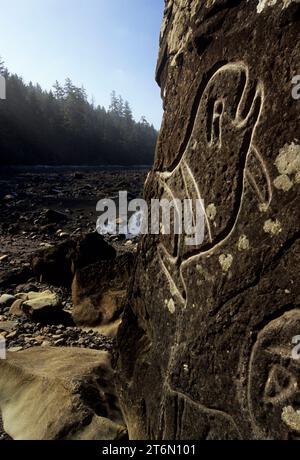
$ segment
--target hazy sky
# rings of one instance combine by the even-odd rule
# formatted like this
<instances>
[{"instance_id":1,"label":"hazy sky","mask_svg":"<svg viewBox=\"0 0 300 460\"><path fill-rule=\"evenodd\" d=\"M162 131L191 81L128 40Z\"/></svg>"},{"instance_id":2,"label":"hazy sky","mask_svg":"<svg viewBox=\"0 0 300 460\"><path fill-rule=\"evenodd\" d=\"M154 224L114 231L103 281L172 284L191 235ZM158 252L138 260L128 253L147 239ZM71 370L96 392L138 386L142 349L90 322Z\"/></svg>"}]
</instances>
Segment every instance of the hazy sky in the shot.
<instances>
[{"instance_id":1,"label":"hazy sky","mask_svg":"<svg viewBox=\"0 0 300 460\"><path fill-rule=\"evenodd\" d=\"M0 0L1 23L0 30L0 53L10 71L22 75L27 82L31 80L40 83L43 88L50 89L56 79L62 82L69 76L77 86L84 85L89 95L94 97L96 103L108 107L110 99L110 93L114 89L131 103L135 118L139 119L143 115L159 129L161 119L162 109L159 89L154 80L154 74L158 51L159 33L164 4L162 0Z\"/></svg>"}]
</instances>

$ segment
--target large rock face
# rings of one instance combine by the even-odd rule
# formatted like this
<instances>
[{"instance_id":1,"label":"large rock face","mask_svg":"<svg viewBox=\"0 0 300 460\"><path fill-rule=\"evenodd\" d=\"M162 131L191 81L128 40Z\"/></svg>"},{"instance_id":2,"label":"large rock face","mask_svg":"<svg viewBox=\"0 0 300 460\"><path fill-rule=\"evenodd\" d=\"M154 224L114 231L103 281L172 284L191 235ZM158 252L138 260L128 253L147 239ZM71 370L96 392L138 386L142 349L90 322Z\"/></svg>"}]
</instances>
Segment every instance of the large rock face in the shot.
<instances>
[{"instance_id":1,"label":"large rock face","mask_svg":"<svg viewBox=\"0 0 300 460\"><path fill-rule=\"evenodd\" d=\"M292 99L292 78L299 72L300 40L300 3L292 0L171 0L167 1L162 29L157 78L162 90L165 112L154 167L147 180L145 188L146 198L203 198L205 207L205 238L203 244L196 247L185 246L182 238L171 236L145 236L141 243L123 326L119 336L120 353L118 358L119 384L123 409L131 439L286 439L300 437L300 365L292 341L300 332L300 295L298 270L300 259L299 205L300 185L300 131L299 116L300 102Z\"/></svg>"}]
</instances>

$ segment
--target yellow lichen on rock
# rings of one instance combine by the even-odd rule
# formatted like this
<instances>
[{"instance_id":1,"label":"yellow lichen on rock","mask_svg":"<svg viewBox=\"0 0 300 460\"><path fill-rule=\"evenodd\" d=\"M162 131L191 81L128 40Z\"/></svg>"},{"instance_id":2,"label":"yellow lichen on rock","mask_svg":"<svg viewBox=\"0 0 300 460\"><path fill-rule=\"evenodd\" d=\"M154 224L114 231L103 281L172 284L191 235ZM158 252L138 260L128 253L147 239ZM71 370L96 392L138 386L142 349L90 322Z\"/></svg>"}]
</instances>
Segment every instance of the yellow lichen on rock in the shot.
<instances>
[{"instance_id":1,"label":"yellow lichen on rock","mask_svg":"<svg viewBox=\"0 0 300 460\"><path fill-rule=\"evenodd\" d=\"M264 224L264 230L267 234L268 233L273 236L276 235L278 235L282 230L280 222L279 223L278 219L272 220L273 219L268 219Z\"/></svg>"}]
</instances>

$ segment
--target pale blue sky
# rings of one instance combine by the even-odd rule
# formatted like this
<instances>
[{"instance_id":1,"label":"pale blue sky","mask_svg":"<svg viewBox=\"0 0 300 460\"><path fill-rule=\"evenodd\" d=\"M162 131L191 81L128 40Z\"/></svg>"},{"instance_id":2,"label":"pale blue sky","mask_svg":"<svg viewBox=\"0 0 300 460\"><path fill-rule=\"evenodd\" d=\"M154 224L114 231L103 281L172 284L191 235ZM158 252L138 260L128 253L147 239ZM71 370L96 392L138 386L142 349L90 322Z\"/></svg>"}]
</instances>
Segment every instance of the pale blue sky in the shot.
<instances>
[{"instance_id":1,"label":"pale blue sky","mask_svg":"<svg viewBox=\"0 0 300 460\"><path fill-rule=\"evenodd\" d=\"M96 103L108 107L112 89L130 101L136 119L143 115L158 128L161 122L162 108L159 89L154 80L154 74L158 52L159 32L163 13L164 1L158 0L0 0L1 23L0 30L0 53L10 71L22 75L27 82L31 80L40 83L43 88L50 89L56 79L62 82L69 76L77 86L84 85L89 95L94 97Z\"/></svg>"}]
</instances>

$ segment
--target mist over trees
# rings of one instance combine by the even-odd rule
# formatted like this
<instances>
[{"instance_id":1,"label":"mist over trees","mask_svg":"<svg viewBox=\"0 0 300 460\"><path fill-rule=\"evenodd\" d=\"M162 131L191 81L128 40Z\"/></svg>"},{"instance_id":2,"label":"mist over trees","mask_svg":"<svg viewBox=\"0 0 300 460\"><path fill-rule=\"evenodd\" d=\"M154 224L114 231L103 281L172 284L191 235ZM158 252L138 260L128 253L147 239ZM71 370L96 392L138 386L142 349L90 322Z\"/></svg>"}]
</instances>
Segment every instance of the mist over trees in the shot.
<instances>
[{"instance_id":1,"label":"mist over trees","mask_svg":"<svg viewBox=\"0 0 300 460\"><path fill-rule=\"evenodd\" d=\"M108 110L88 101L86 90L75 86L68 77L63 85L56 81L51 91L44 91L39 84L25 84L22 78L15 74L10 74L0 58L0 73L6 77L6 100L0 101L0 164L5 165L63 164L68 165L92 164L115 165L152 164L157 136L157 132L153 126L148 123L144 116L138 123L134 120L129 103L113 91L111 95L111 103Z\"/></svg>"}]
</instances>

